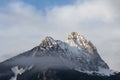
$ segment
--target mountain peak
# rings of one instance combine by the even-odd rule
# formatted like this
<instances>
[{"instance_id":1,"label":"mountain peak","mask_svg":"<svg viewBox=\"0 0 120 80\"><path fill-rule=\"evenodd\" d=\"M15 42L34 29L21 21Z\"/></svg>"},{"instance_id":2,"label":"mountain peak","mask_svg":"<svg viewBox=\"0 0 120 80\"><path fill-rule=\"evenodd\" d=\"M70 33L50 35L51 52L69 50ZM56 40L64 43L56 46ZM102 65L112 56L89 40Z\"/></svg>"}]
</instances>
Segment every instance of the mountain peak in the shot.
<instances>
[{"instance_id":1,"label":"mountain peak","mask_svg":"<svg viewBox=\"0 0 120 80\"><path fill-rule=\"evenodd\" d=\"M95 53L93 52L97 50L95 46L90 42L92 41L89 41L83 36L76 32L71 32L68 36L68 38L67 43L72 46L74 46L78 48L82 48L86 50L90 53Z\"/></svg>"},{"instance_id":2,"label":"mountain peak","mask_svg":"<svg viewBox=\"0 0 120 80\"><path fill-rule=\"evenodd\" d=\"M36 72L36 71L39 73L43 73L44 75L49 73L46 73L46 70L53 69L58 70L65 69L69 70L67 69L83 72L92 72L90 71L100 72L101 70L101 75L103 71L105 71L109 70L109 66L102 60L98 53L93 50L96 50L91 42L86 40L84 37L79 34L75 32L73 32L69 35L67 43L60 40L54 40L52 37L48 36L43 39L39 46L37 46L30 50L12 58L7 60L0 64L0 80L7 80L6 77L2 79L1 78L2 74L4 77L4 75L9 76L15 74L15 77L13 77L10 79L9 80L12 80L17 78L17 75L22 76L32 75L31 73L33 72L33 75L37 73ZM40 80L40 75L38 74L37 76L39 79ZM23 80L23 78L21 78L18 80ZM51 71L49 71L50 73L48 74L51 74ZM33 79L37 79L35 78L30 78ZM45 78L41 78L41 80L43 79ZM28 72L25 72L26 71ZM44 72L41 72L42 71ZM11 74L8 74L9 73ZM20 72L20 75L19 74ZM22 74L23 73L25 74Z\"/></svg>"},{"instance_id":3,"label":"mountain peak","mask_svg":"<svg viewBox=\"0 0 120 80\"><path fill-rule=\"evenodd\" d=\"M52 37L48 36L46 36L44 40L43 39L40 45L43 47L45 47L45 48L54 46L56 43L56 42Z\"/></svg>"},{"instance_id":4,"label":"mountain peak","mask_svg":"<svg viewBox=\"0 0 120 80\"><path fill-rule=\"evenodd\" d=\"M80 36L81 35L76 32L72 32L68 35L68 39L77 39L79 35Z\"/></svg>"}]
</instances>

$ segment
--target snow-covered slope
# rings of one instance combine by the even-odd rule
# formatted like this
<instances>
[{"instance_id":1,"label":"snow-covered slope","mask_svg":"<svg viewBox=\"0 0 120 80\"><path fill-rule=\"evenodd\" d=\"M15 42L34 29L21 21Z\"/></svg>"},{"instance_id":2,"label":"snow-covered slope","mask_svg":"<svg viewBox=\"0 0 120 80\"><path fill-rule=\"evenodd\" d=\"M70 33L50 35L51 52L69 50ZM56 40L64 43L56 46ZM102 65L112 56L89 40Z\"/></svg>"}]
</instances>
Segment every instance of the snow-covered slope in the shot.
<instances>
[{"instance_id":1,"label":"snow-covered slope","mask_svg":"<svg viewBox=\"0 0 120 80\"><path fill-rule=\"evenodd\" d=\"M10 73L11 73L11 69L15 67L15 66L19 67L16 69L21 70L21 68L25 68L31 66L32 66L32 69L37 70L44 70L49 68L62 69L71 69L79 71L89 72L92 71L98 72L101 70L99 69L109 70L109 68L107 64L102 60L98 53L96 48L91 42L86 39L81 35L76 32L73 32L69 34L68 39L67 41L55 40L51 37L47 36L39 45L32 49L19 55L5 61L0 64L0 74L4 74L5 72Z\"/></svg>"}]
</instances>

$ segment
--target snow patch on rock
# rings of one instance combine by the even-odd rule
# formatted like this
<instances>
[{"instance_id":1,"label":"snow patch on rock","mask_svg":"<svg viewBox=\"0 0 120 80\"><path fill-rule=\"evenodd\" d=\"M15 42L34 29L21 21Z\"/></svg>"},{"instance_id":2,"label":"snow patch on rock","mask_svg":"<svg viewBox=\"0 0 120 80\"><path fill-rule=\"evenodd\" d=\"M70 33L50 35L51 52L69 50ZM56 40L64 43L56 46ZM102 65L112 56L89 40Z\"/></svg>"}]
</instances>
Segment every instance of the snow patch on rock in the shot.
<instances>
[{"instance_id":1,"label":"snow patch on rock","mask_svg":"<svg viewBox=\"0 0 120 80\"><path fill-rule=\"evenodd\" d=\"M17 76L22 74L27 70L33 69L32 68L33 66L28 67L24 69L25 68L20 68L17 66L16 66L12 68L11 69L14 74L14 78L13 76L10 80L17 80Z\"/></svg>"}]
</instances>

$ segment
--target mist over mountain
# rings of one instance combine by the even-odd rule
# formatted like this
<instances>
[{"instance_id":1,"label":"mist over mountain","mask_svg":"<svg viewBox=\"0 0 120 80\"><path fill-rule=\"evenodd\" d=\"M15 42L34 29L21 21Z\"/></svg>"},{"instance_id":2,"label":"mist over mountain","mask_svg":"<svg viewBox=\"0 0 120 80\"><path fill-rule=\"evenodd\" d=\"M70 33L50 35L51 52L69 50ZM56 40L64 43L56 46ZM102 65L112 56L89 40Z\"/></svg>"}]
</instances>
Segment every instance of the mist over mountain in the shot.
<instances>
[{"instance_id":1,"label":"mist over mountain","mask_svg":"<svg viewBox=\"0 0 120 80\"><path fill-rule=\"evenodd\" d=\"M85 37L80 34L76 33L78 32L73 32L68 35L68 40L64 41L59 40L55 40L51 37L47 36L44 40L42 40L40 44L32 49L20 54L5 61L1 63L0 64L0 80L69 80L82 80L80 79L89 80L114 80L114 78L116 78L115 80L119 80L120 78L120 77L119 73L117 73L109 69L109 66L103 60L98 53L97 49L93 44L92 42L87 40Z\"/></svg>"}]
</instances>

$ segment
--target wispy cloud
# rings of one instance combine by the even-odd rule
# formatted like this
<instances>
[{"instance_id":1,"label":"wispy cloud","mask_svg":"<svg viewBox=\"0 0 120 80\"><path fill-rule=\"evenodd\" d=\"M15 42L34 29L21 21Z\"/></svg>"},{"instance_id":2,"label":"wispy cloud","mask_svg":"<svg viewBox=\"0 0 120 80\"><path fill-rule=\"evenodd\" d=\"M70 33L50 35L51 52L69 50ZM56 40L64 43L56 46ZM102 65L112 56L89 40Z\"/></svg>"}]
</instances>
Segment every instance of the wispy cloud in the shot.
<instances>
[{"instance_id":1,"label":"wispy cloud","mask_svg":"<svg viewBox=\"0 0 120 80\"><path fill-rule=\"evenodd\" d=\"M66 35L72 31L76 31L84 35L96 45L100 54L106 62L110 65L112 69L120 70L118 63L119 64L120 64L119 57L120 53L119 49L120 45L119 41L120 39L120 17L119 12L120 14L118 2L119 4L120 2L119 0L85 0L82 2L77 1L75 4L70 5L58 6L54 6L54 7L50 9L46 9L45 15L43 11L38 9L34 6L20 1L11 2L6 5L1 6L0 9L0 57L1 61L11 57L31 48L37 45L39 45L40 40L44 38L44 37L48 35L51 36L56 39L60 39L65 40L67 36Z\"/></svg>"}]
</instances>

